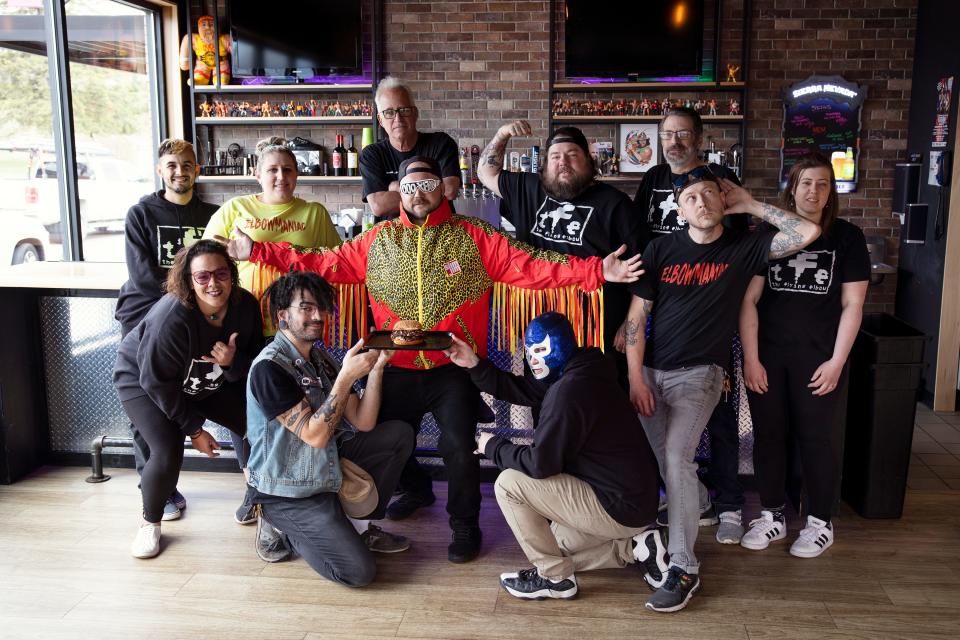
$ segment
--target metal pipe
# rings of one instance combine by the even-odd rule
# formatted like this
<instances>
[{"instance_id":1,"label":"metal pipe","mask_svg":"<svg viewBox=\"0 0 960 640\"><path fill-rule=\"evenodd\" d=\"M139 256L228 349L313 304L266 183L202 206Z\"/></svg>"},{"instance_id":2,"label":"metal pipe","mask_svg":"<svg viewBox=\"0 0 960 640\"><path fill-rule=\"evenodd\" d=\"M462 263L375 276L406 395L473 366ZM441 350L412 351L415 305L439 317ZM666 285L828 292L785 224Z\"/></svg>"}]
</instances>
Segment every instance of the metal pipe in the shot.
<instances>
[{"instance_id":1,"label":"metal pipe","mask_svg":"<svg viewBox=\"0 0 960 640\"><path fill-rule=\"evenodd\" d=\"M106 447L133 448L134 444L133 438L123 437L116 437L104 435L95 437L91 444L91 475L84 480L89 483L100 483L109 480L111 476L103 474L102 457L102 450ZM232 443L218 442L220 449L225 450L234 450ZM184 443L185 449L194 449L191 443Z\"/></svg>"}]
</instances>

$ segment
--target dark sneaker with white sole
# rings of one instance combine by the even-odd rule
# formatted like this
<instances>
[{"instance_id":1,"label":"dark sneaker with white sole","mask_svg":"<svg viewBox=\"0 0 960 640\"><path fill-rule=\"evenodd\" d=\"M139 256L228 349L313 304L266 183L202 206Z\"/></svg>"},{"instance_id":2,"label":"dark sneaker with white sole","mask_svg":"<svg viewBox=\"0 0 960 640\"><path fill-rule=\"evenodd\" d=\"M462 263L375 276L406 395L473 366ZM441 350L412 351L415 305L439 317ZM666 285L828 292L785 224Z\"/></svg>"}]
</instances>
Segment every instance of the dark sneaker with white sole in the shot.
<instances>
[{"instance_id":1,"label":"dark sneaker with white sole","mask_svg":"<svg viewBox=\"0 0 960 640\"><path fill-rule=\"evenodd\" d=\"M182 515L181 509L176 505L172 497L165 502L161 519L164 521L170 521L179 519Z\"/></svg>"},{"instance_id":2,"label":"dark sneaker with white sole","mask_svg":"<svg viewBox=\"0 0 960 640\"><path fill-rule=\"evenodd\" d=\"M390 533L375 525L369 524L368 529L361 534L361 538L369 550L373 552L384 553L396 553L404 551L410 548L410 540L404 536Z\"/></svg>"},{"instance_id":3,"label":"dark sneaker with white sole","mask_svg":"<svg viewBox=\"0 0 960 640\"><path fill-rule=\"evenodd\" d=\"M677 611L685 608L694 594L700 589L701 583L698 574L690 574L675 566L670 566L666 580L662 586L650 596L645 606L653 611L665 613Z\"/></svg>"},{"instance_id":4,"label":"dark sneaker with white sole","mask_svg":"<svg viewBox=\"0 0 960 640\"><path fill-rule=\"evenodd\" d=\"M386 517L391 520L402 520L408 518L418 509L432 505L435 501L435 496L432 492L428 494L418 494L410 492L404 492L395 500L388 505L386 512Z\"/></svg>"},{"instance_id":5,"label":"dark sneaker with white sole","mask_svg":"<svg viewBox=\"0 0 960 640\"><path fill-rule=\"evenodd\" d=\"M559 599L570 599L577 595L578 588L575 576L573 575L555 582L541 576L535 566L515 572L501 574L500 582L502 587L513 596L522 599L539 600L550 598Z\"/></svg>"},{"instance_id":6,"label":"dark sneaker with white sole","mask_svg":"<svg viewBox=\"0 0 960 640\"><path fill-rule=\"evenodd\" d=\"M175 488L174 491L170 498L177 507L178 509L183 510L186 508L187 504L186 498Z\"/></svg>"},{"instance_id":7,"label":"dark sneaker with white sole","mask_svg":"<svg viewBox=\"0 0 960 640\"><path fill-rule=\"evenodd\" d=\"M288 559L292 554L292 549L286 536L279 530L274 527L260 514L257 518L257 533L255 543L256 553L261 560L268 563L275 563Z\"/></svg>"},{"instance_id":8,"label":"dark sneaker with white sole","mask_svg":"<svg viewBox=\"0 0 960 640\"><path fill-rule=\"evenodd\" d=\"M645 568L644 581L653 589L657 589L664 584L669 566L669 555L667 551L666 534L665 530L654 528L633 536L633 557Z\"/></svg>"}]
</instances>

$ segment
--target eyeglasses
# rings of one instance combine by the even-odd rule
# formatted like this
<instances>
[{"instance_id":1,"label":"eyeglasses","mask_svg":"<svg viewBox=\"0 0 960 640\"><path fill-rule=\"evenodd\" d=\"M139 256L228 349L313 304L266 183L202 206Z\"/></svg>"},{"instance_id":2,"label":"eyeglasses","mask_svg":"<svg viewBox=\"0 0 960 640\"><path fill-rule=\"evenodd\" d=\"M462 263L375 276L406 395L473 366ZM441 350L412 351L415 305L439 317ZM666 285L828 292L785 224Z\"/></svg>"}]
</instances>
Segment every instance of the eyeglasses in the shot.
<instances>
[{"instance_id":1,"label":"eyeglasses","mask_svg":"<svg viewBox=\"0 0 960 640\"><path fill-rule=\"evenodd\" d=\"M684 174L679 175L673 182L674 190L677 195L688 185L705 180L719 182L716 176L707 165L701 165Z\"/></svg>"},{"instance_id":2,"label":"eyeglasses","mask_svg":"<svg viewBox=\"0 0 960 640\"><path fill-rule=\"evenodd\" d=\"M292 305L287 308L294 309L298 309L302 313L311 316L319 312L321 316L326 314L317 304L308 302L302 302L297 305Z\"/></svg>"},{"instance_id":3,"label":"eyeglasses","mask_svg":"<svg viewBox=\"0 0 960 640\"><path fill-rule=\"evenodd\" d=\"M388 108L379 112L384 118L391 120L398 116L405 117L409 117L413 115L415 111L416 107L402 107L398 108Z\"/></svg>"},{"instance_id":4,"label":"eyeglasses","mask_svg":"<svg viewBox=\"0 0 960 640\"><path fill-rule=\"evenodd\" d=\"M675 137L679 139L684 140L691 138L694 135L694 131L686 129L681 130L660 130L658 133L658 137L663 140L669 140Z\"/></svg>"},{"instance_id":5,"label":"eyeglasses","mask_svg":"<svg viewBox=\"0 0 960 640\"><path fill-rule=\"evenodd\" d=\"M199 270L191 273L192 278L197 284L202 286L206 285L210 282L211 278L215 278L219 282L229 281L232 275L230 268L222 267L213 271Z\"/></svg>"},{"instance_id":6,"label":"eyeglasses","mask_svg":"<svg viewBox=\"0 0 960 640\"><path fill-rule=\"evenodd\" d=\"M402 183L399 186L400 193L404 195L413 195L418 189L425 193L430 193L436 190L442 181L438 179L426 179L422 180Z\"/></svg>"}]
</instances>

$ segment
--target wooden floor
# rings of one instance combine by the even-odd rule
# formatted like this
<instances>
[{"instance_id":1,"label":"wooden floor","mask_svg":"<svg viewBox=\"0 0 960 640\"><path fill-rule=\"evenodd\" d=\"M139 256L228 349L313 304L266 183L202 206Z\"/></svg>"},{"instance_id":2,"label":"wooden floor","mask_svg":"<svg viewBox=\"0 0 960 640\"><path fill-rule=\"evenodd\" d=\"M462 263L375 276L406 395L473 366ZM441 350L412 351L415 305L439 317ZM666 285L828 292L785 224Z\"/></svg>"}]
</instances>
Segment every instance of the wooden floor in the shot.
<instances>
[{"instance_id":1,"label":"wooden floor","mask_svg":"<svg viewBox=\"0 0 960 640\"><path fill-rule=\"evenodd\" d=\"M522 639L669 638L957 638L960 634L960 491L909 491L902 521L863 520L845 508L836 522L837 544L818 560L792 559L784 542L762 553L716 544L712 528L703 530L700 541L703 589L686 610L676 614L656 614L643 609L648 592L635 567L579 574L580 596L573 601L520 602L498 588L498 573L527 566L495 503L490 485L484 485L484 550L479 560L464 566L446 562L448 536L442 494L436 505L405 522L386 525L409 536L415 545L408 553L379 557L379 576L374 586L354 591L320 579L301 559L268 566L253 551L254 528L234 525L231 514L242 498L241 475L219 473L184 473L179 486L190 502L182 520L163 524L163 553L153 560L135 560L127 553L137 522L139 497L133 470L107 470L115 477L105 484L85 484L83 468L46 468L11 486L0 486L0 638L189 638L193 639L446 638Z\"/></svg>"}]
</instances>

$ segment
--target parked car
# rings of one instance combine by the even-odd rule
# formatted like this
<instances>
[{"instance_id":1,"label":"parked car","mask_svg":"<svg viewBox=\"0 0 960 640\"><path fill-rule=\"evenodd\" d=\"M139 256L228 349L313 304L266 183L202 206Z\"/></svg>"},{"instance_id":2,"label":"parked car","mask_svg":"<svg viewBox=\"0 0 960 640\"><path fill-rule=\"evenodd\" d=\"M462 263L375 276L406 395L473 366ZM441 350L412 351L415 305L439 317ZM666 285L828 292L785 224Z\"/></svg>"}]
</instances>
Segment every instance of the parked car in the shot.
<instances>
[{"instance_id":1,"label":"parked car","mask_svg":"<svg viewBox=\"0 0 960 640\"><path fill-rule=\"evenodd\" d=\"M116 230L122 230L127 210L153 188L153 182L137 171L133 165L109 156L87 155L78 157L77 166L81 219L84 232ZM59 196L57 184L57 167L55 161L43 161L24 186L24 207L48 230L53 241L58 242L62 239Z\"/></svg>"},{"instance_id":2,"label":"parked car","mask_svg":"<svg viewBox=\"0 0 960 640\"><path fill-rule=\"evenodd\" d=\"M45 228L35 219L21 215L7 215L0 227L0 265L13 265L44 260L48 257L50 240L49 235Z\"/></svg>"}]
</instances>

